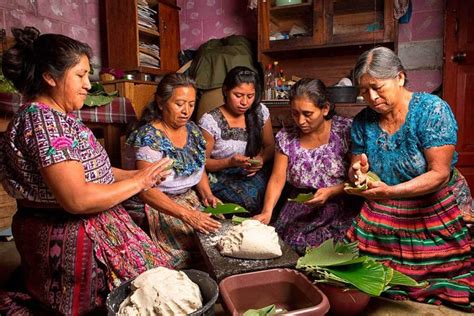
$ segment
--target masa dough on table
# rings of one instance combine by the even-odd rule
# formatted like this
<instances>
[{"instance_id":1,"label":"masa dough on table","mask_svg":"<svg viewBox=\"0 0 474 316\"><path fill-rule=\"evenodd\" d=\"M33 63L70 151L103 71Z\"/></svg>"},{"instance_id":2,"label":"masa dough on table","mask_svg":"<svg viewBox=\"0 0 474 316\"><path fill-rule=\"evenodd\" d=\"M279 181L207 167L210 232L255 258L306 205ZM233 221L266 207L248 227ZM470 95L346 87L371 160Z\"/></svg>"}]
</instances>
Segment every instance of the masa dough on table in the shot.
<instances>
[{"instance_id":1,"label":"masa dough on table","mask_svg":"<svg viewBox=\"0 0 474 316\"><path fill-rule=\"evenodd\" d=\"M218 241L217 246L222 255L227 256L244 259L272 259L282 256L282 251L279 242L278 236L273 227L265 225L256 220L246 220L241 224L233 227Z\"/></svg>"},{"instance_id":2,"label":"masa dough on table","mask_svg":"<svg viewBox=\"0 0 474 316\"><path fill-rule=\"evenodd\" d=\"M124 300L120 306L118 315L135 316L161 315L165 316L172 315L185 315L194 312L202 307L202 296L198 285L192 282L184 272L169 269L162 267L158 267L144 272L137 277L131 284L133 292Z\"/></svg>"}]
</instances>

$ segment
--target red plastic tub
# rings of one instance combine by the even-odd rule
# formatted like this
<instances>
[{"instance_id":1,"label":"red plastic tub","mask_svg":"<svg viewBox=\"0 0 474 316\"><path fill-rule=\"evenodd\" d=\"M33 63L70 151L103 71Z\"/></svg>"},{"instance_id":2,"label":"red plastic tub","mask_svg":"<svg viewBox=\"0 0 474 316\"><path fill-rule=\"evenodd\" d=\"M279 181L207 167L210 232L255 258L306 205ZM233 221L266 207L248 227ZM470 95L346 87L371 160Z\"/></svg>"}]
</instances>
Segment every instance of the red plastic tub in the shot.
<instances>
[{"instance_id":1,"label":"red plastic tub","mask_svg":"<svg viewBox=\"0 0 474 316\"><path fill-rule=\"evenodd\" d=\"M325 315L329 309L329 303L327 297L301 273L295 270L287 269L271 269L230 276L222 280L219 285L220 293L226 309L231 315L241 315L246 311L250 309L258 309L270 305L275 304L278 309L283 309L288 311L279 315L313 315L311 316Z\"/></svg>"}]
</instances>

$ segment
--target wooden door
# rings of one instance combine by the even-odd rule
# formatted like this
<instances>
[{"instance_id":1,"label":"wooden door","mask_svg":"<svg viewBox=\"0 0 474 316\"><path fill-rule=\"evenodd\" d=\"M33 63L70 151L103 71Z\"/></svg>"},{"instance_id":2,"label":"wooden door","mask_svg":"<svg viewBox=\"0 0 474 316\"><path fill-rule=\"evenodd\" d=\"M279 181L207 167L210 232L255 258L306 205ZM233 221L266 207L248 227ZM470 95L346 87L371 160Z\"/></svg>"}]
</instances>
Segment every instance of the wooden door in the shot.
<instances>
[{"instance_id":1,"label":"wooden door","mask_svg":"<svg viewBox=\"0 0 474 316\"><path fill-rule=\"evenodd\" d=\"M443 95L445 100L449 103L452 108L458 123L458 144L456 148L459 155L459 159L457 167L464 175L467 179L471 190L474 193L474 87L474 21L472 18L474 15L474 1L456 0L446 1L445 22L444 47L444 64Z\"/></svg>"},{"instance_id":2,"label":"wooden door","mask_svg":"<svg viewBox=\"0 0 474 316\"><path fill-rule=\"evenodd\" d=\"M179 7L163 3L159 3L159 19L160 41L160 49L161 67L163 71L170 72L176 71L179 67L178 56L180 49L179 15Z\"/></svg>"}]
</instances>

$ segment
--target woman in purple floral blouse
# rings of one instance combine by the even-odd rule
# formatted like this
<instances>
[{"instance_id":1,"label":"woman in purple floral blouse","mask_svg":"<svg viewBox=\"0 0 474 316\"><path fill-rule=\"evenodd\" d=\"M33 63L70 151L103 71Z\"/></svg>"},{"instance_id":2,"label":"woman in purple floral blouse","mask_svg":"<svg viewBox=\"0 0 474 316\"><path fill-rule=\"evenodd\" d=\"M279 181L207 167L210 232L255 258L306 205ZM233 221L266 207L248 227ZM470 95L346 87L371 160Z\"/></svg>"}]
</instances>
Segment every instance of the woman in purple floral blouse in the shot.
<instances>
[{"instance_id":1,"label":"woman in purple floral blouse","mask_svg":"<svg viewBox=\"0 0 474 316\"><path fill-rule=\"evenodd\" d=\"M21 257L21 265L26 293L0 292L0 315L82 315L103 310L107 293L114 287L152 267L169 265L163 254L143 231L135 225L120 203L126 199L161 182L168 174L165 170L170 161L164 159L144 169L127 171L111 167L107 153L87 127L70 112L81 108L91 86L88 77L90 70L90 46L56 33L39 35L39 31L31 26L24 29L12 29L17 43L3 55L3 71L6 78L12 81L26 101L15 115L0 142L0 176L4 189L17 200L18 210L13 219L12 228L16 246Z\"/></svg>"},{"instance_id":2,"label":"woman in purple floral blouse","mask_svg":"<svg viewBox=\"0 0 474 316\"><path fill-rule=\"evenodd\" d=\"M296 126L292 128L283 128L276 136L276 150L273 170L266 191L264 204L261 214L254 217L264 223L269 223L275 206L287 181L291 185L289 196L294 197L299 193L314 193L313 197L308 201L302 203L287 201L284 205L275 224L276 229L280 236L295 250L302 254L308 246L316 246L330 238L342 240L357 211L357 203L349 203L348 196L344 194L343 184L346 179L346 172L350 159L350 137L351 119L335 116L334 106L329 102L324 84L318 79L301 79L292 88L290 92L291 113Z\"/></svg>"}]
</instances>

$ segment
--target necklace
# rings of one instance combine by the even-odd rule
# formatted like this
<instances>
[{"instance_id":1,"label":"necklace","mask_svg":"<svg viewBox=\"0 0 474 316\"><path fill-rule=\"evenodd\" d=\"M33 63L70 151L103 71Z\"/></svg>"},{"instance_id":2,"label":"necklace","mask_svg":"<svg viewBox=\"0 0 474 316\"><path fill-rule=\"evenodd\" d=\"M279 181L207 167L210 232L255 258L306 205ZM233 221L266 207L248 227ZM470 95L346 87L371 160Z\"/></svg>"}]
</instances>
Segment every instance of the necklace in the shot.
<instances>
[{"instance_id":1,"label":"necklace","mask_svg":"<svg viewBox=\"0 0 474 316\"><path fill-rule=\"evenodd\" d=\"M169 128L167 124L162 120L163 121L160 121L162 127L161 129L165 135L175 147L183 148L186 144L187 140L187 132L185 138L184 136L184 141L183 143L182 131L181 131L183 127L179 128L180 129ZM172 138L171 135L176 136ZM186 129L185 125L183 129ZM171 132L173 129L173 133ZM175 133L174 135L172 134Z\"/></svg>"},{"instance_id":2,"label":"necklace","mask_svg":"<svg viewBox=\"0 0 474 316\"><path fill-rule=\"evenodd\" d=\"M166 137L171 140L171 138L167 131L168 131L168 129L166 123L163 121L161 121L161 123L162 129Z\"/></svg>"}]
</instances>

